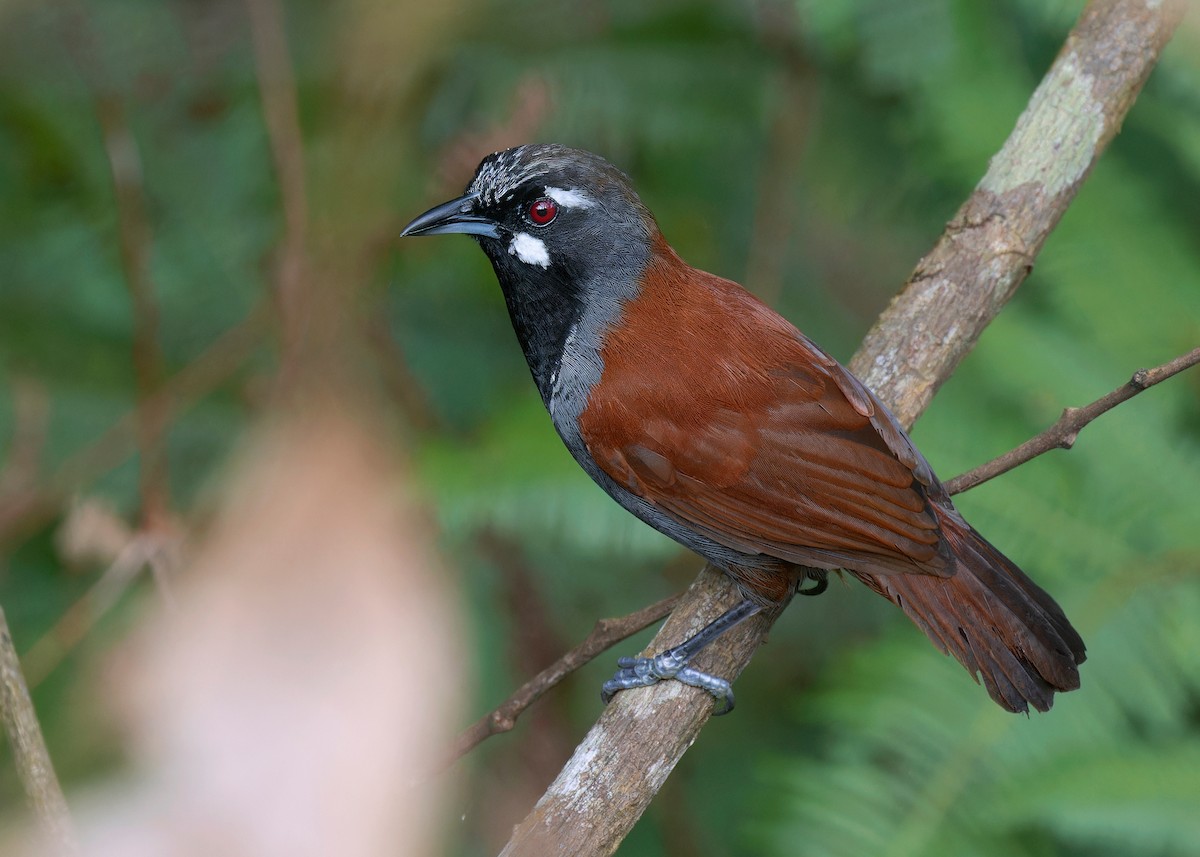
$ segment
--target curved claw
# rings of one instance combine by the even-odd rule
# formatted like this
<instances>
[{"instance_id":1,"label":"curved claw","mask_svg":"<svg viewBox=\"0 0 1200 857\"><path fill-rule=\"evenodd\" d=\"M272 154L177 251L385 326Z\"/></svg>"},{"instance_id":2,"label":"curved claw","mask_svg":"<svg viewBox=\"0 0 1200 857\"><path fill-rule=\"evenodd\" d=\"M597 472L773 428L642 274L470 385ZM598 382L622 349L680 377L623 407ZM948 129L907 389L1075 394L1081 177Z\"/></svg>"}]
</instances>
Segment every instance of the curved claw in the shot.
<instances>
[{"instance_id":1,"label":"curved claw","mask_svg":"<svg viewBox=\"0 0 1200 857\"><path fill-rule=\"evenodd\" d=\"M808 579L813 581L813 586L806 588L799 587L795 590L797 594L807 596L818 596L827 590L829 583L827 575L823 574L819 577L809 577Z\"/></svg>"}]
</instances>

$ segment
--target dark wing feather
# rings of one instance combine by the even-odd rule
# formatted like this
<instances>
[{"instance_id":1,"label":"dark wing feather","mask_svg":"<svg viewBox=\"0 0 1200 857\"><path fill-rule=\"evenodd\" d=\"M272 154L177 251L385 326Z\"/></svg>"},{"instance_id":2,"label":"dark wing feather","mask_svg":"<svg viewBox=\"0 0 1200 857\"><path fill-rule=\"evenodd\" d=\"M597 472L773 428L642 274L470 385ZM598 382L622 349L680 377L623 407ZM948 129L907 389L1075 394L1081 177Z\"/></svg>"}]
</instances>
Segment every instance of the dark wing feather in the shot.
<instances>
[{"instance_id":1,"label":"dark wing feather","mask_svg":"<svg viewBox=\"0 0 1200 857\"><path fill-rule=\"evenodd\" d=\"M1055 600L966 523L954 510L938 509L944 531L957 557L957 572L949 579L895 575L883 577L853 572L862 582L900 607L942 651L952 655L983 683L992 698L1009 711L1024 712L1029 704L1044 712L1051 707L1054 693L1079 688L1078 666L1087 658L1084 643Z\"/></svg>"}]
</instances>

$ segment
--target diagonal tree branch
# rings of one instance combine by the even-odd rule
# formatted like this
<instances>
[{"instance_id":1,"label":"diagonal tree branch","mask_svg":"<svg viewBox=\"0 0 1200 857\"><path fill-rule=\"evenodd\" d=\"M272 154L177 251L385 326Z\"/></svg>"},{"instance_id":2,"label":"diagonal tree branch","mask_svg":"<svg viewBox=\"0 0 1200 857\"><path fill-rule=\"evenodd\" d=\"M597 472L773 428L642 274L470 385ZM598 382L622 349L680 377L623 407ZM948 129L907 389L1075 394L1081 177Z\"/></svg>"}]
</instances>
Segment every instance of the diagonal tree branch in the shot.
<instances>
[{"instance_id":1,"label":"diagonal tree branch","mask_svg":"<svg viewBox=\"0 0 1200 857\"><path fill-rule=\"evenodd\" d=\"M1026 276L1039 250L1124 118L1184 13L1183 1L1092 0L979 185L963 205L933 249L919 263L906 286L868 334L850 367L910 426ZM711 699L703 692L671 681L648 688L623 692L609 705L531 813L516 828L502 855L595 855L612 853L637 821L711 714ZM738 600L723 574L707 566L647 650L659 651L677 643ZM697 668L735 678L762 641L775 616L759 617L744 623L702 653Z\"/></svg>"},{"instance_id":2,"label":"diagonal tree branch","mask_svg":"<svg viewBox=\"0 0 1200 857\"><path fill-rule=\"evenodd\" d=\"M1053 449L1070 449L1074 444L1080 431L1100 416L1153 386L1187 369L1200 363L1200 347L1155 368L1138 370L1127 383L1086 406L1066 408L1055 424L1006 453L945 483L948 493L955 494L966 491L1007 472Z\"/></svg>"},{"instance_id":3,"label":"diagonal tree branch","mask_svg":"<svg viewBox=\"0 0 1200 857\"><path fill-rule=\"evenodd\" d=\"M0 718L12 750L15 766L35 817L48 841L60 855L74 854L78 851L73 823L62 791L53 767L10 634L4 612L0 608Z\"/></svg>"},{"instance_id":4,"label":"diagonal tree branch","mask_svg":"<svg viewBox=\"0 0 1200 857\"><path fill-rule=\"evenodd\" d=\"M448 755L447 763L453 762L490 737L513 729L520 714L568 675L617 643L626 639L665 617L680 601L681 596L676 594L622 617L597 620L592 630L584 640L520 687L503 703L460 734Z\"/></svg>"}]
</instances>

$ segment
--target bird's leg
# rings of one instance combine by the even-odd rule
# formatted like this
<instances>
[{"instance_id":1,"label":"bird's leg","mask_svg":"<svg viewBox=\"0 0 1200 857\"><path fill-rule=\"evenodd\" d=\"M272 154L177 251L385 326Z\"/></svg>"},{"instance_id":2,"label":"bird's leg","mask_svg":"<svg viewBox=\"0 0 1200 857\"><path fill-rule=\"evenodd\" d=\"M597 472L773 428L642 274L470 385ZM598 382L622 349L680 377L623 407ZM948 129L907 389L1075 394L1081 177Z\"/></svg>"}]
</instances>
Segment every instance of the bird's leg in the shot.
<instances>
[{"instance_id":1,"label":"bird's leg","mask_svg":"<svg viewBox=\"0 0 1200 857\"><path fill-rule=\"evenodd\" d=\"M735 702L730 682L717 676L702 672L689 666L690 660L702 649L718 637L744 620L760 612L763 606L747 598L734 606L685 641L652 657L623 657L618 660L619 670L602 688L602 699L606 705L621 690L652 685L663 679L674 679L686 684L704 689L714 697L716 709L713 716L726 714L733 709Z\"/></svg>"}]
</instances>

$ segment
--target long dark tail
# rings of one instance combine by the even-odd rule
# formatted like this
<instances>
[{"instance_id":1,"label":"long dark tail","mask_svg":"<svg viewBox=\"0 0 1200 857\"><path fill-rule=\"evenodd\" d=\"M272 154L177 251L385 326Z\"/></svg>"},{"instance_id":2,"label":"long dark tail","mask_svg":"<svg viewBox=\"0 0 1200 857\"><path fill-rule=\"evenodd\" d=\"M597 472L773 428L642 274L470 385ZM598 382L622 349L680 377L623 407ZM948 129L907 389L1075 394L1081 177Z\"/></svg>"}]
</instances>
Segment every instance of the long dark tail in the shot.
<instances>
[{"instance_id":1,"label":"long dark tail","mask_svg":"<svg viewBox=\"0 0 1200 857\"><path fill-rule=\"evenodd\" d=\"M981 678L992 699L1011 712L1026 712L1030 703L1041 712L1052 707L1054 693L1077 689L1080 683L1078 667L1087 657L1084 643L1054 599L979 534L953 510L937 509L943 531L957 561L956 574L946 578L914 574L876 575L854 573L862 582L900 607L942 651L952 654L974 675Z\"/></svg>"}]
</instances>

